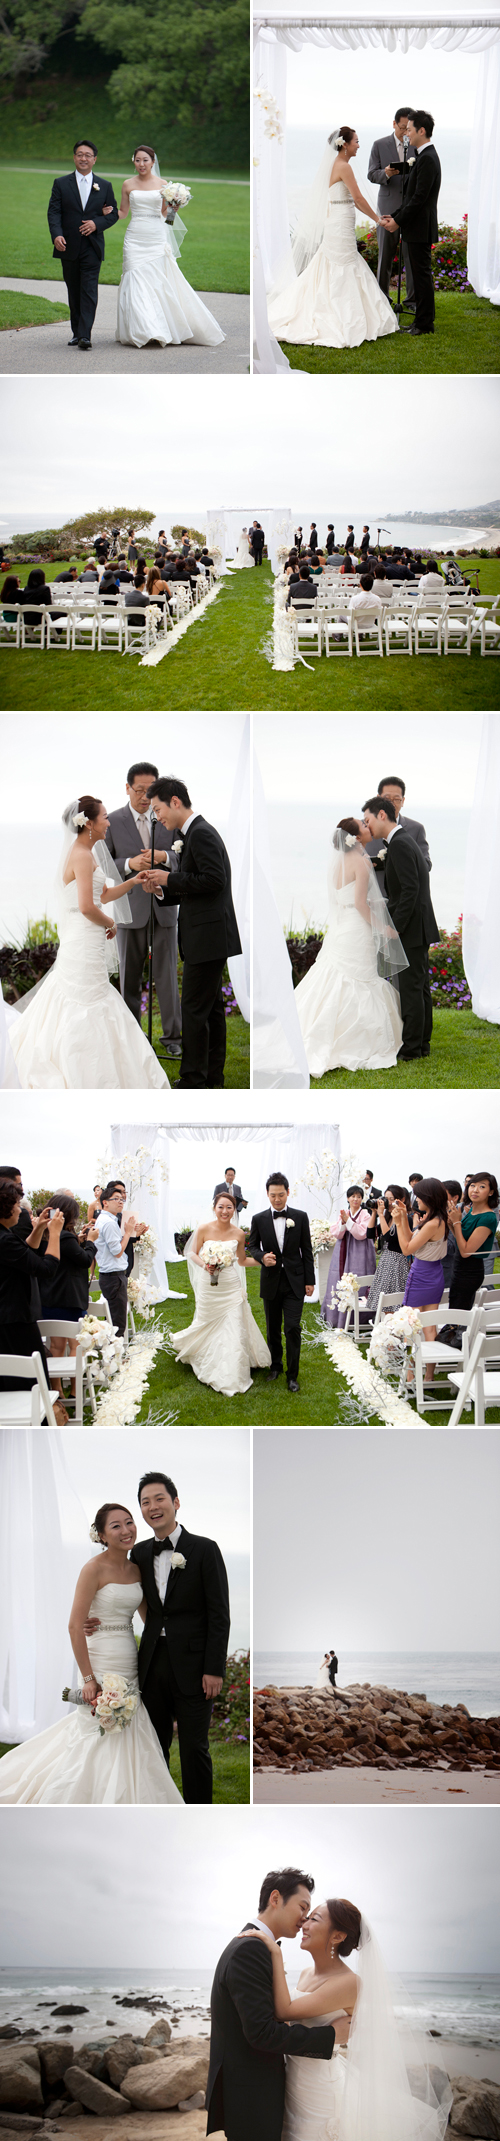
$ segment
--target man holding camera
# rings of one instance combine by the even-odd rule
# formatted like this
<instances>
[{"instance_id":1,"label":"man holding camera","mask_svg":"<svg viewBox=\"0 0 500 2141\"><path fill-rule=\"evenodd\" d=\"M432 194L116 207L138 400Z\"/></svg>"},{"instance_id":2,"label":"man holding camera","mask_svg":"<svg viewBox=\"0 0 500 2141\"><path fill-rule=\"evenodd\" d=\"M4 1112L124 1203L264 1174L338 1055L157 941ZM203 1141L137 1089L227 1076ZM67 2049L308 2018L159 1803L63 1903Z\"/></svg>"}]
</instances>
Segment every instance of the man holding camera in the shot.
<instances>
[{"instance_id":1,"label":"man holding camera","mask_svg":"<svg viewBox=\"0 0 500 2141\"><path fill-rule=\"evenodd\" d=\"M391 134L374 142L370 155L368 180L379 185L377 206L380 215L393 217L396 209L401 207L403 196L403 184L405 137L412 111L400 107L396 113ZM390 278L399 242L399 229L389 231L382 223L377 226L378 246L378 283L388 300L390 295ZM406 297L404 304L406 309L414 310L414 285L407 244L403 239L403 257L406 275Z\"/></svg>"}]
</instances>

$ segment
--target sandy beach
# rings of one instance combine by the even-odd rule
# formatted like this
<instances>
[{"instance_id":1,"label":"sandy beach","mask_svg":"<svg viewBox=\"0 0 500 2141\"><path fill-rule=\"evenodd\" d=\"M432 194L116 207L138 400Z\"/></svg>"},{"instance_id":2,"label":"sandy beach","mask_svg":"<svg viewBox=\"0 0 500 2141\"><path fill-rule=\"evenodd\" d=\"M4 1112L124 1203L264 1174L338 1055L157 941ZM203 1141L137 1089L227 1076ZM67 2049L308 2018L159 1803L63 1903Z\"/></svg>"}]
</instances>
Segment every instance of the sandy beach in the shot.
<instances>
[{"instance_id":1,"label":"sandy beach","mask_svg":"<svg viewBox=\"0 0 500 2141\"><path fill-rule=\"evenodd\" d=\"M405 1768L388 1771L365 1765L353 1767L341 1766L334 1769L309 1771L296 1774L269 1767L253 1774L253 1799L255 1805L274 1804L440 1804L449 1805L455 1803L498 1804L500 1791L498 1775L475 1771Z\"/></svg>"}]
</instances>

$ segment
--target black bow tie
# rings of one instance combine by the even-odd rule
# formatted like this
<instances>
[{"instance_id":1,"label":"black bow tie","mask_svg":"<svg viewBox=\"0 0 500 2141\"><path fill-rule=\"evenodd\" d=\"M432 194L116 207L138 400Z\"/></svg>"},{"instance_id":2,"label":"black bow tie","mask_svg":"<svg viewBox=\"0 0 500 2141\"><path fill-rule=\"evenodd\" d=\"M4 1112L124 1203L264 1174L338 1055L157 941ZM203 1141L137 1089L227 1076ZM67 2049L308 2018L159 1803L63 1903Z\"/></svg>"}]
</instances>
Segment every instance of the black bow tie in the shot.
<instances>
[{"instance_id":1,"label":"black bow tie","mask_svg":"<svg viewBox=\"0 0 500 2141\"><path fill-rule=\"evenodd\" d=\"M165 1550L172 1552L174 1551L174 1543L172 1538L168 1537L163 1540L159 1540L155 1534L154 1543L154 1549L158 1552Z\"/></svg>"},{"instance_id":2,"label":"black bow tie","mask_svg":"<svg viewBox=\"0 0 500 2141\"><path fill-rule=\"evenodd\" d=\"M273 1218L275 1221L283 1219L285 1221L288 1216L288 1212L286 1207L285 1209L279 1212L273 1212Z\"/></svg>"}]
</instances>

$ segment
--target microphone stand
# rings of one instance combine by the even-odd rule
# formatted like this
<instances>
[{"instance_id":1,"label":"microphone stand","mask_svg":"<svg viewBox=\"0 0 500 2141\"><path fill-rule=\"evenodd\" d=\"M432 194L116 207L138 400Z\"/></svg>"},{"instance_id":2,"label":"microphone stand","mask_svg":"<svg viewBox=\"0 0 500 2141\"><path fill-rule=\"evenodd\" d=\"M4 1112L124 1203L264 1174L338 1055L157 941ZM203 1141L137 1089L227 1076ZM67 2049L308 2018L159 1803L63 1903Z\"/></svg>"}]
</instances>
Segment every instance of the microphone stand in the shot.
<instances>
[{"instance_id":1,"label":"microphone stand","mask_svg":"<svg viewBox=\"0 0 500 2141\"><path fill-rule=\"evenodd\" d=\"M399 230L398 255L398 278L396 303L394 309L398 317L404 308L404 302L401 298L401 291L403 260L403 245L401 224ZM408 143L405 136L403 162L401 166L402 184L402 206L404 203L405 186L408 178L407 157Z\"/></svg>"},{"instance_id":2,"label":"microphone stand","mask_svg":"<svg viewBox=\"0 0 500 2141\"><path fill-rule=\"evenodd\" d=\"M154 892L152 888L150 899L149 936L148 959L148 1041L152 1046L153 983L153 958L155 918L154 913ZM151 858L150 869L154 869L154 846L156 819L153 811L151 817Z\"/></svg>"}]
</instances>

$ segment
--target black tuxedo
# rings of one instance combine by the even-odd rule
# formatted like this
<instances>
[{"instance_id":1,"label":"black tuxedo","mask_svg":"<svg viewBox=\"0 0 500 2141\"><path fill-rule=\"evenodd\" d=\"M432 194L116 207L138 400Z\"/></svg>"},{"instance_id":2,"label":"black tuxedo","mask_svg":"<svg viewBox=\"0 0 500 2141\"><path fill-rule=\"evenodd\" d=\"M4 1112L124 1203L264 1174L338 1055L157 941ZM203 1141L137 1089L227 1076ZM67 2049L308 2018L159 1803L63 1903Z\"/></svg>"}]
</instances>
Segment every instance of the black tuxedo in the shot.
<instances>
[{"instance_id":1,"label":"black tuxedo","mask_svg":"<svg viewBox=\"0 0 500 2141\"><path fill-rule=\"evenodd\" d=\"M184 1555L187 1567L170 1572L163 1606L155 1581L154 1556L160 1549L154 1538L136 1544L130 1558L139 1568L148 1611L140 1646L138 1666L142 1697L156 1731L168 1764L174 1718L177 1722L184 1799L186 1803L210 1803L212 1795L212 1766L207 1739L213 1704L203 1695L202 1674L224 1677L230 1621L227 1573L217 1542L191 1534L182 1526L176 1551Z\"/></svg>"},{"instance_id":2,"label":"black tuxedo","mask_svg":"<svg viewBox=\"0 0 500 2141\"><path fill-rule=\"evenodd\" d=\"M318 537L316 524L315 523L312 527L309 539L309 547L310 551L315 552L318 547Z\"/></svg>"},{"instance_id":3,"label":"black tuxedo","mask_svg":"<svg viewBox=\"0 0 500 2141\"><path fill-rule=\"evenodd\" d=\"M97 305L99 272L104 255L105 232L118 220L118 210L111 182L98 175L94 168L91 175L91 188L85 210L82 206L76 175L74 171L54 181L47 214L52 238L63 235L66 241L66 248L63 254L54 245L53 256L60 261L68 292L72 332L79 340L90 340ZM85 220L94 220L95 230L88 238L81 234L79 225ZM111 213L104 216L103 207L110 205Z\"/></svg>"},{"instance_id":4,"label":"black tuxedo","mask_svg":"<svg viewBox=\"0 0 500 2141\"><path fill-rule=\"evenodd\" d=\"M194 1088L223 1087L226 1049L226 1024L221 975L227 958L240 953L242 948L232 899L230 859L219 832L199 814L187 820L178 872L165 885L164 899L179 906L178 935L180 955L184 963L182 989L182 1054L180 1086Z\"/></svg>"},{"instance_id":5,"label":"black tuxedo","mask_svg":"<svg viewBox=\"0 0 500 2141\"><path fill-rule=\"evenodd\" d=\"M285 1228L282 1253L279 1247L270 1203L263 1211L253 1216L246 1253L261 1265L260 1293L265 1305L267 1333L273 1368L282 1370L282 1323L284 1328L288 1379L297 1380L301 1345L301 1317L306 1285L315 1283L315 1268L307 1213L287 1207L287 1216L294 1224ZM262 1257L272 1251L277 1259L274 1266L265 1266Z\"/></svg>"},{"instance_id":6,"label":"black tuxedo","mask_svg":"<svg viewBox=\"0 0 500 2141\"><path fill-rule=\"evenodd\" d=\"M435 312L434 285L432 271L432 246L438 239L437 205L441 182L441 168L436 149L431 141L417 155L411 170L401 205L394 210L394 219L400 228L408 249L414 284L415 308L415 326L423 332L429 332L433 327Z\"/></svg>"},{"instance_id":7,"label":"black tuxedo","mask_svg":"<svg viewBox=\"0 0 500 2141\"><path fill-rule=\"evenodd\" d=\"M285 2089L285 2054L331 2060L335 2039L333 2024L279 2023L274 2013L272 1959L263 1943L237 1937L230 1942L217 1964L211 1995L211 2049L207 2090L208 2134L221 2131L232 2141L280 2141L283 2120Z\"/></svg>"},{"instance_id":8,"label":"black tuxedo","mask_svg":"<svg viewBox=\"0 0 500 2141\"><path fill-rule=\"evenodd\" d=\"M399 976L399 983L403 1024L403 1052L413 1057L429 1053L432 1024L432 1008L428 963L428 946L438 940L439 932L431 901L429 871L421 850L406 832L398 829L388 844L384 867L386 896L391 917L410 965Z\"/></svg>"},{"instance_id":9,"label":"black tuxedo","mask_svg":"<svg viewBox=\"0 0 500 2141\"><path fill-rule=\"evenodd\" d=\"M259 523L257 526L250 529L250 545L254 558L256 566L262 566L262 555L265 537L264 532Z\"/></svg>"},{"instance_id":10,"label":"black tuxedo","mask_svg":"<svg viewBox=\"0 0 500 2141\"><path fill-rule=\"evenodd\" d=\"M332 1688L335 1689L336 1681L336 1674L338 1670L338 1659L334 1653L330 1658L328 1669L328 1674Z\"/></svg>"}]
</instances>

